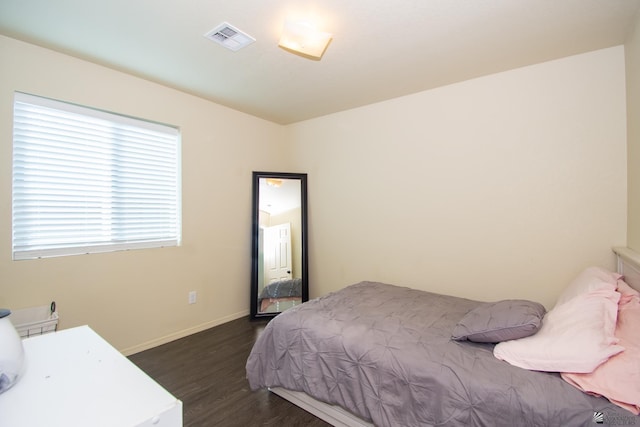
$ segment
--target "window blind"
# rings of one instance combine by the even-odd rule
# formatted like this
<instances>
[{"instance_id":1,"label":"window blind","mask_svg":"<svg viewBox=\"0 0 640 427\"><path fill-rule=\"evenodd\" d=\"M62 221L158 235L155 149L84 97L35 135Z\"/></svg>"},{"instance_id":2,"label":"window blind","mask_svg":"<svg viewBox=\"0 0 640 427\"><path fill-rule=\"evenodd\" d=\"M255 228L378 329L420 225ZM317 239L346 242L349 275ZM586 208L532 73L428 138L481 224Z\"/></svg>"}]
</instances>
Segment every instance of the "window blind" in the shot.
<instances>
[{"instance_id":1,"label":"window blind","mask_svg":"<svg viewBox=\"0 0 640 427\"><path fill-rule=\"evenodd\" d=\"M180 137L178 128L21 93L16 93L14 99L12 223L13 258L17 260L131 249L179 245L181 236L180 163Z\"/></svg>"}]
</instances>

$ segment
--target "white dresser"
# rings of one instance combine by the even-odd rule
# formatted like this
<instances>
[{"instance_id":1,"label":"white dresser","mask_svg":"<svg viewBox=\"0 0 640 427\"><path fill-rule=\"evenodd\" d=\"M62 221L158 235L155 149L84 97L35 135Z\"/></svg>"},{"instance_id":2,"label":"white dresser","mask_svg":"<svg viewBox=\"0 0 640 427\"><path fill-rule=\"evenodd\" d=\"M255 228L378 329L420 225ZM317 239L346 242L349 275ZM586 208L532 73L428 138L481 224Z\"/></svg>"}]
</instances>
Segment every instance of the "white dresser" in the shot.
<instances>
[{"instance_id":1,"label":"white dresser","mask_svg":"<svg viewBox=\"0 0 640 427\"><path fill-rule=\"evenodd\" d=\"M182 427L182 402L174 397L86 325L53 333L24 339L25 365L24 374L14 386L0 395L0 427L85 427L89 426L120 427L136 426L153 427Z\"/></svg>"}]
</instances>

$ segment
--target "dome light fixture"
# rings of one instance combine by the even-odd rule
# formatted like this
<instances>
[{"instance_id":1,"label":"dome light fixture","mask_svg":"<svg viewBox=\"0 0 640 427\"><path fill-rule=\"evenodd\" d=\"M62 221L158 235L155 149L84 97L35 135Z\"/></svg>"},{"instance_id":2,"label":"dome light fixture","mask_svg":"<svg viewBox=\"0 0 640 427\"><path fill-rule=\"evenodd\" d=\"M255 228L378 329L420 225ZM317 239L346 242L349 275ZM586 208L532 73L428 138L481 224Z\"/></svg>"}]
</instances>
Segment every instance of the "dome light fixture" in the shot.
<instances>
[{"instance_id":1,"label":"dome light fixture","mask_svg":"<svg viewBox=\"0 0 640 427\"><path fill-rule=\"evenodd\" d=\"M284 49L300 56L315 60L320 60L327 48L332 38L332 34L320 31L308 21L291 21L287 20L284 25L281 37L279 41L279 46Z\"/></svg>"}]
</instances>

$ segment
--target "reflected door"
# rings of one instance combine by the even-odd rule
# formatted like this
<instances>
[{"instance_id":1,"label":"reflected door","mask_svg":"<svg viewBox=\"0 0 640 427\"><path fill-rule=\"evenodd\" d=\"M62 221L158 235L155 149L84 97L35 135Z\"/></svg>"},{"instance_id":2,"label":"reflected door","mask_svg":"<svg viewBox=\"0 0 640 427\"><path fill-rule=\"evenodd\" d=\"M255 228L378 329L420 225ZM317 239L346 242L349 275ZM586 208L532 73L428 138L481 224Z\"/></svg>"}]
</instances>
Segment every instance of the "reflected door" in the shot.
<instances>
[{"instance_id":1,"label":"reflected door","mask_svg":"<svg viewBox=\"0 0 640 427\"><path fill-rule=\"evenodd\" d=\"M292 267L291 230L291 224L288 223L264 228L264 260L265 264L264 281L264 285L277 281L292 279Z\"/></svg>"}]
</instances>

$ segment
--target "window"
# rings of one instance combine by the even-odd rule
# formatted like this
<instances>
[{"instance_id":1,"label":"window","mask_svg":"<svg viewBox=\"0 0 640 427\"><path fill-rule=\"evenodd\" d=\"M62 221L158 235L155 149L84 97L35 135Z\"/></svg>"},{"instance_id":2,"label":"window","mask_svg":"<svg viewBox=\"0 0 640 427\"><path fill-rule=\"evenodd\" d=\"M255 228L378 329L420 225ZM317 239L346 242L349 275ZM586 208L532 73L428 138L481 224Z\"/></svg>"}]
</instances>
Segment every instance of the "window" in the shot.
<instances>
[{"instance_id":1,"label":"window","mask_svg":"<svg viewBox=\"0 0 640 427\"><path fill-rule=\"evenodd\" d=\"M12 251L14 260L179 245L181 236L180 165L180 131L173 127L16 92L14 101L12 224Z\"/></svg>"}]
</instances>

